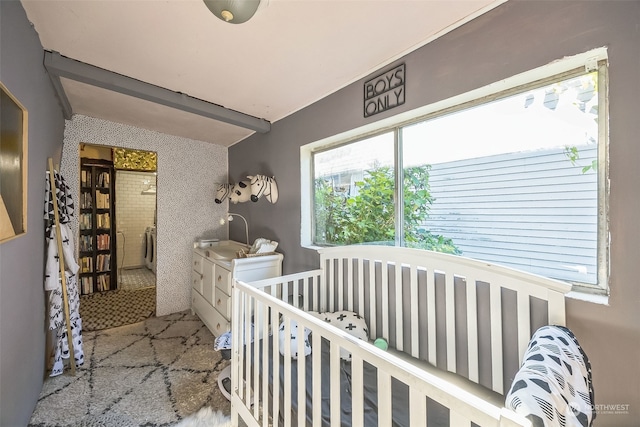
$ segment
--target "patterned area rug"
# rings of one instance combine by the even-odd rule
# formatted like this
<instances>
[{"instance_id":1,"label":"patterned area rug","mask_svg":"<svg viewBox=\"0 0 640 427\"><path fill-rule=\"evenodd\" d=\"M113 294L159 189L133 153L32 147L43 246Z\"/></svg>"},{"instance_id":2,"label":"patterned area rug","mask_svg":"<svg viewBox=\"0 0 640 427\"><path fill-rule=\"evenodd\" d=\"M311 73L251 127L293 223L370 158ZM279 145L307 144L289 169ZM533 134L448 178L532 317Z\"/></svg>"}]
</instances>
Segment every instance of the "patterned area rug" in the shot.
<instances>
[{"instance_id":1,"label":"patterned area rug","mask_svg":"<svg viewBox=\"0 0 640 427\"><path fill-rule=\"evenodd\" d=\"M203 408L209 407L226 415L230 415L230 403L221 393L217 383L217 376L230 362L221 358L220 353L213 350L214 337L200 320L188 311L149 319L140 323L102 331L84 333L85 365L77 369L74 377L69 372L46 380L30 422L29 426L54 427L96 427L173 426Z\"/></svg>"},{"instance_id":2,"label":"patterned area rug","mask_svg":"<svg viewBox=\"0 0 640 427\"><path fill-rule=\"evenodd\" d=\"M156 287L149 287L141 289L109 291L80 296L80 315L82 319L82 331L96 331L140 322L154 315L156 306Z\"/></svg>"}]
</instances>

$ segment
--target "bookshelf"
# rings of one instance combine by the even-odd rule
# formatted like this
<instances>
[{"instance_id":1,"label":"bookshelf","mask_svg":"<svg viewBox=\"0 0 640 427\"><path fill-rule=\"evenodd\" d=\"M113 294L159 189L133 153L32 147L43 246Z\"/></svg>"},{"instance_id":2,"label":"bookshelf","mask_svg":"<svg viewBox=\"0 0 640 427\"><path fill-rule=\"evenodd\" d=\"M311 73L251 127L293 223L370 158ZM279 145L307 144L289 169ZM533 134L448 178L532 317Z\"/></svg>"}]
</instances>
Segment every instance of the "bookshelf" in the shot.
<instances>
[{"instance_id":1,"label":"bookshelf","mask_svg":"<svg viewBox=\"0 0 640 427\"><path fill-rule=\"evenodd\" d=\"M79 216L79 262L80 266L79 283L82 295L113 290L117 289L116 273L115 226L115 176L113 163L104 160L81 158Z\"/></svg>"}]
</instances>

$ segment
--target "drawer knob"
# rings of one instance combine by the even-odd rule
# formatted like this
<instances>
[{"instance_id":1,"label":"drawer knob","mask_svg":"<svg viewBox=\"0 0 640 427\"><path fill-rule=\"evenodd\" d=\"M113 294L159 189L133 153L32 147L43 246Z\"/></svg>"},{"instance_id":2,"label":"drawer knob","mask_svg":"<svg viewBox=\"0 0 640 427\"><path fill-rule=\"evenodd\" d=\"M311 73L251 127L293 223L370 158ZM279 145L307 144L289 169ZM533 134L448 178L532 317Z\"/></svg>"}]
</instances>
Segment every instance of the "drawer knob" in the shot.
<instances>
[{"instance_id":1,"label":"drawer knob","mask_svg":"<svg viewBox=\"0 0 640 427\"><path fill-rule=\"evenodd\" d=\"M221 326L219 322L216 327L217 330L219 330Z\"/></svg>"},{"instance_id":2,"label":"drawer knob","mask_svg":"<svg viewBox=\"0 0 640 427\"><path fill-rule=\"evenodd\" d=\"M222 276L220 274L217 279L218 283L219 282L222 280Z\"/></svg>"},{"instance_id":3,"label":"drawer knob","mask_svg":"<svg viewBox=\"0 0 640 427\"><path fill-rule=\"evenodd\" d=\"M221 305L221 299L218 299L217 301L217 305Z\"/></svg>"}]
</instances>

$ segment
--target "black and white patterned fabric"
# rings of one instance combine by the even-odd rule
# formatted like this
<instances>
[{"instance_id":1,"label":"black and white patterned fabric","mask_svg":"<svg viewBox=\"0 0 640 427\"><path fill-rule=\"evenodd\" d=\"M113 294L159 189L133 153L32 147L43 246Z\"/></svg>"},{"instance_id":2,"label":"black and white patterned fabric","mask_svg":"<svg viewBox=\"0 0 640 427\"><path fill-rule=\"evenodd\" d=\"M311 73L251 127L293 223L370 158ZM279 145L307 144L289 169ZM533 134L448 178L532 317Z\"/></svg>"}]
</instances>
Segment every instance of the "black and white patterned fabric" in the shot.
<instances>
[{"instance_id":1,"label":"black and white patterned fabric","mask_svg":"<svg viewBox=\"0 0 640 427\"><path fill-rule=\"evenodd\" d=\"M58 171L54 171L54 176L58 208L59 220L62 225L70 222L75 210L73 199L70 188L66 183L63 177ZM44 219L47 220L47 227L50 227L54 222L54 211L53 200L51 196L50 174L46 173L46 178L44 206Z\"/></svg>"},{"instance_id":2,"label":"black and white patterned fabric","mask_svg":"<svg viewBox=\"0 0 640 427\"><path fill-rule=\"evenodd\" d=\"M288 341L285 332L285 325L282 321L279 327L279 348L280 354L284 356L285 346L287 340L290 346L291 358L297 360L300 355L298 353L298 339L304 339L304 353L303 358L311 354L311 346L309 338L311 332L308 328L304 328L304 333L300 334L297 323L296 321L291 321L290 328L290 338Z\"/></svg>"},{"instance_id":3,"label":"black and white patterned fabric","mask_svg":"<svg viewBox=\"0 0 640 427\"><path fill-rule=\"evenodd\" d=\"M49 330L56 330L56 336L53 366L50 376L62 375L64 367L63 359L69 359L70 353L68 346L66 322L63 309L64 303L61 281L59 260L62 255L65 269L64 273L69 307L69 314L75 363L78 367L84 363L84 358L82 334L82 324L79 312L80 300L78 290L77 274L79 267L75 258L75 248L71 230L69 224L74 213L74 205L70 190L62 176L56 171L54 172L60 227L62 254L58 254L58 248L54 209L50 188L50 174L46 173L46 179L44 207L44 218L46 222L45 234L46 246L45 281L44 285L45 291L49 292Z\"/></svg>"},{"instance_id":4,"label":"black and white patterned fabric","mask_svg":"<svg viewBox=\"0 0 640 427\"><path fill-rule=\"evenodd\" d=\"M524 355L522 366L514 378L511 388L506 397L506 407L528 418L534 427L590 427L595 419L594 402L594 394L589 361L572 332L564 326L544 326L535 332Z\"/></svg>"}]
</instances>

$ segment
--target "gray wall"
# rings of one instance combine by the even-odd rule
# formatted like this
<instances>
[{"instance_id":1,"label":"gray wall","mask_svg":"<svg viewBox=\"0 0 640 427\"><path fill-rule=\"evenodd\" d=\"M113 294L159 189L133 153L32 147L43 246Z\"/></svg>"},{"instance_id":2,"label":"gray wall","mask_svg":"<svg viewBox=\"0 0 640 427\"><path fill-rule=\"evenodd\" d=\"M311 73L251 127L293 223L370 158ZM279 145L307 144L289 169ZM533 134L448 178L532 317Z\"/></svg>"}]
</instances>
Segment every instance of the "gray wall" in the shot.
<instances>
[{"instance_id":1,"label":"gray wall","mask_svg":"<svg viewBox=\"0 0 640 427\"><path fill-rule=\"evenodd\" d=\"M640 28L640 1L522 1L512 0L403 58L407 68L406 102L403 106L367 119L363 118L362 93L363 79L274 124L270 133L264 135L256 134L229 149L229 176L240 177L252 173L275 175L279 189L279 200L274 206L265 201L237 205L236 211L247 216L253 238L260 236L279 240L279 249L285 254L284 271L291 272L318 266L316 252L300 247L300 146L351 129L477 88L568 56L608 45L610 69L610 154L611 292L608 305L599 305L572 299L568 300L568 325L576 334L591 360L598 405L628 405L627 414L598 414L597 425L614 426L633 426L640 417L640 269L637 262L637 249L640 245L640 193L636 190L640 177L640 145L637 101L640 97ZM232 238L241 239L240 235L232 234Z\"/></svg>"},{"instance_id":2,"label":"gray wall","mask_svg":"<svg viewBox=\"0 0 640 427\"><path fill-rule=\"evenodd\" d=\"M27 234L0 245L0 426L19 426L27 424L41 389L45 366L45 347L46 335L43 282L44 260L44 236L43 203L47 157L53 157L54 163L59 163L63 137L64 120L48 76L43 66L43 50L36 33L29 24L21 4L17 1L0 1L0 80L25 107L28 111L28 201Z\"/></svg>"}]
</instances>

